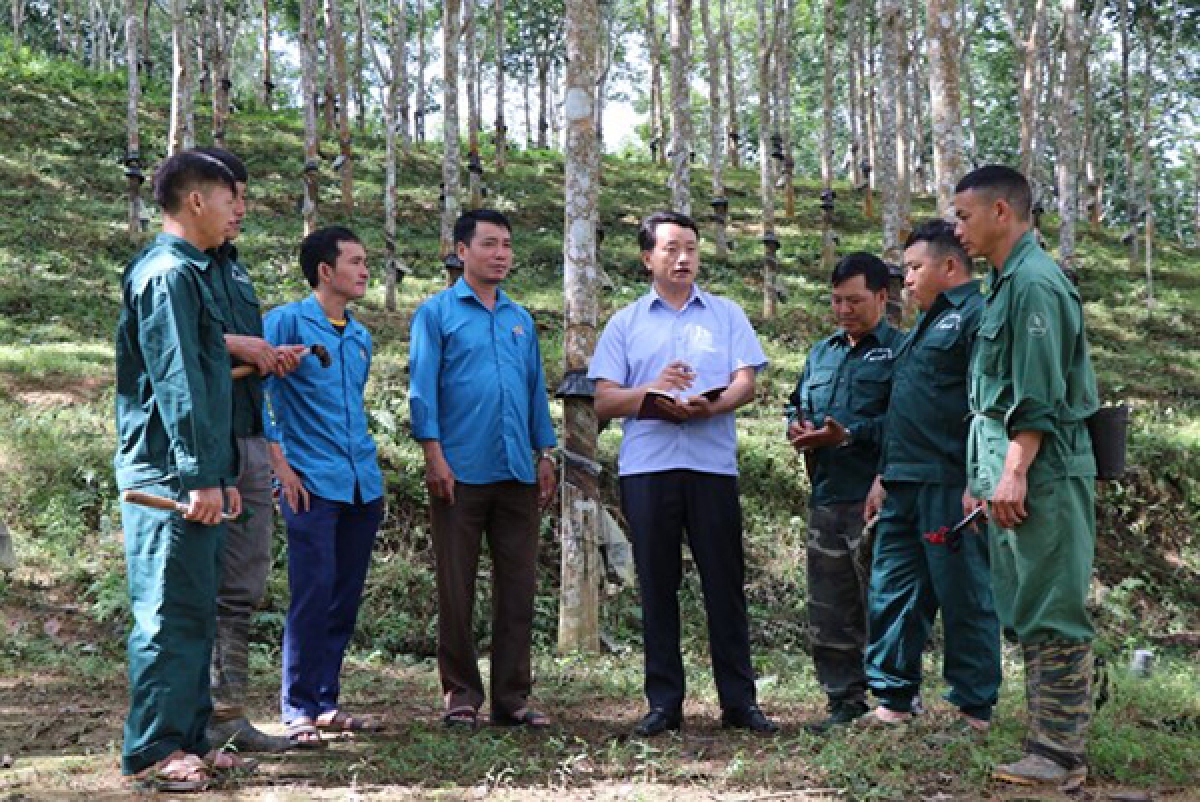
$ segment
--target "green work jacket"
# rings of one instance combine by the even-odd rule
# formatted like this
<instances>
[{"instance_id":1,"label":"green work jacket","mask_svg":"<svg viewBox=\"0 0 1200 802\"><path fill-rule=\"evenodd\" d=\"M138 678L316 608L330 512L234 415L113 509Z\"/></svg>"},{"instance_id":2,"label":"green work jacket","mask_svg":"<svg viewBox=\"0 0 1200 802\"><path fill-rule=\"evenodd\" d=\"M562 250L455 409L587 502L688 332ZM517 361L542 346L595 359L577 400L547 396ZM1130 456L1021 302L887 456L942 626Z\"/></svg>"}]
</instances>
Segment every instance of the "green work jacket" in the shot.
<instances>
[{"instance_id":1,"label":"green work jacket","mask_svg":"<svg viewBox=\"0 0 1200 802\"><path fill-rule=\"evenodd\" d=\"M883 425L891 390L893 362L905 334L884 320L853 347L843 329L812 347L797 387L790 398L789 419L796 420L802 418L819 427L830 416L848 429L851 441L843 446L816 449L811 460L812 505L817 506L838 503L858 503L865 499L878 469Z\"/></svg>"},{"instance_id":2,"label":"green work jacket","mask_svg":"<svg viewBox=\"0 0 1200 802\"><path fill-rule=\"evenodd\" d=\"M969 446L969 477L973 494L988 499L999 481L1010 439L1020 431L1040 431L1045 436L1028 473L1029 486L1070 477L1094 477L1095 465L1086 421L1098 407L1096 383L1085 334L1081 297L1057 265L1036 243L1031 232L1021 237L1001 269L993 269L971 364L969 400L973 416Z\"/></svg>"},{"instance_id":3,"label":"green work jacket","mask_svg":"<svg viewBox=\"0 0 1200 802\"><path fill-rule=\"evenodd\" d=\"M214 298L230 328L228 333L263 338L263 329L261 306L253 288L248 271L238 262L238 251L234 245L227 243L214 252L216 267L213 273L212 289ZM233 430L236 437L260 436L263 432L263 418L262 414L263 392L262 379L255 373L248 377L235 381L233 387Z\"/></svg>"},{"instance_id":4,"label":"green work jacket","mask_svg":"<svg viewBox=\"0 0 1200 802\"><path fill-rule=\"evenodd\" d=\"M126 269L122 281L122 305L116 335L116 416L118 446L114 464L119 489L166 481L177 481L184 490L223 486L236 480L237 471L236 447L232 434L230 361L223 339L227 328L211 289L214 263L210 257L179 237L161 233Z\"/></svg>"},{"instance_id":5,"label":"green work jacket","mask_svg":"<svg viewBox=\"0 0 1200 802\"><path fill-rule=\"evenodd\" d=\"M921 315L901 346L894 367L890 402L883 429L883 442L880 471L885 481L966 485L966 449L969 424L967 386L971 354L984 305L979 281L969 281L938 295L929 310Z\"/></svg>"}]
</instances>

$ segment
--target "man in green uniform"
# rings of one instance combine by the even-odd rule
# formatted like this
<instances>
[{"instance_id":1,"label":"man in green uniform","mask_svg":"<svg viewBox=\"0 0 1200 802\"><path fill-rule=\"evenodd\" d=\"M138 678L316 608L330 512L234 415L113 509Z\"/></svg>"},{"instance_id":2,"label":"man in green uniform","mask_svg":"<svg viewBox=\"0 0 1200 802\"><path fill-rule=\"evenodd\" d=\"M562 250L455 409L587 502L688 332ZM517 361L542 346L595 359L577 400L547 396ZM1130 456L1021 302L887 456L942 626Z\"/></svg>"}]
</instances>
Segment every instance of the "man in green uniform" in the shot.
<instances>
[{"instance_id":1,"label":"man in green uniform","mask_svg":"<svg viewBox=\"0 0 1200 802\"><path fill-rule=\"evenodd\" d=\"M1031 191L1022 174L1004 166L985 166L966 175L956 186L957 235L971 256L985 258L993 268L972 362L969 394L972 415L968 466L971 495L986 502L991 523L991 562L996 604L1001 623L1021 644L1025 666L1029 729L1022 760L996 768L995 777L1009 782L1077 787L1086 778L1085 739L1090 720L1093 628L1085 608L1095 548L1094 486L1095 466L1086 420L1097 410L1097 390L1084 329L1081 297L1054 261L1036 243L1030 229Z\"/></svg>"},{"instance_id":2,"label":"man in green uniform","mask_svg":"<svg viewBox=\"0 0 1200 802\"><path fill-rule=\"evenodd\" d=\"M248 171L240 158L222 148L203 148L196 151L221 161L236 180L235 211L224 243L212 253L215 261L210 288L228 328L223 340L235 362L253 366L258 373L234 382L232 424L238 447L238 489L245 513L241 519L227 523L217 604L217 628L211 675L213 713L207 738L215 744L230 744L241 752L282 752L294 745L287 737L266 735L249 722L245 705L248 686L248 641L252 613L264 594L270 569L274 506L268 445L263 433L263 391L261 375L283 376L297 367L304 346L274 347L264 339L261 306L234 244L245 215Z\"/></svg>"},{"instance_id":3,"label":"man in green uniform","mask_svg":"<svg viewBox=\"0 0 1200 802\"><path fill-rule=\"evenodd\" d=\"M889 271L883 260L868 253L853 253L840 260L832 273L832 306L839 330L811 349L801 378L790 399L788 439L804 455L812 487L808 528L807 566L811 647L818 678L828 697L829 717L810 728L819 733L850 722L867 712L864 658L869 557L863 522L864 504L878 467L883 420L889 401L893 360L904 335L885 320Z\"/></svg>"},{"instance_id":4,"label":"man in green uniform","mask_svg":"<svg viewBox=\"0 0 1200 802\"><path fill-rule=\"evenodd\" d=\"M204 252L221 244L234 214L235 180L226 167L212 158L186 150L166 160L156 172L154 191L164 215L163 231L125 271L116 341L116 415L118 446L114 462L117 485L185 503L183 515L122 503L122 516L133 626L128 641L130 704L124 735L122 770L165 790L202 791L215 772L239 762L210 752L205 732L211 710L208 670L213 642L223 510L236 517L242 504L235 488L236 457L231 425L231 382L229 357L223 341L225 326L210 290L214 260Z\"/></svg>"},{"instance_id":5,"label":"man in green uniform","mask_svg":"<svg viewBox=\"0 0 1200 802\"><path fill-rule=\"evenodd\" d=\"M922 653L940 607L945 637L943 672L950 689L946 698L960 710L962 724L971 732L987 732L1001 677L999 626L993 602L986 535L975 529L945 537L961 518L966 481L967 385L970 357L984 303L977 281L971 279L970 260L955 236L953 223L936 219L919 226L907 240L904 255L906 293L922 314L900 348L894 367L891 399L884 425L881 470L866 504L865 519L879 515L870 582L866 668L868 684L881 703L870 715L872 720L893 725L913 717L913 702L920 690Z\"/></svg>"}]
</instances>

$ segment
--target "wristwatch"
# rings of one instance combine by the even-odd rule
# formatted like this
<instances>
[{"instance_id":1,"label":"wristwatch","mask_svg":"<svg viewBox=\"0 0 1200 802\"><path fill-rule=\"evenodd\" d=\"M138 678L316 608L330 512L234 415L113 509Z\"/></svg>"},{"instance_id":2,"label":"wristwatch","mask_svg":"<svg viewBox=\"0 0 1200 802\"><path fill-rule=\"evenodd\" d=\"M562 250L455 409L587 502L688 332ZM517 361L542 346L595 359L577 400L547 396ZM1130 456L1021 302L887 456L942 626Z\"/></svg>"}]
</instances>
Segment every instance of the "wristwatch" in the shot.
<instances>
[{"instance_id":1,"label":"wristwatch","mask_svg":"<svg viewBox=\"0 0 1200 802\"><path fill-rule=\"evenodd\" d=\"M556 451L552 448L545 448L538 451L538 461L545 459L548 460L557 465Z\"/></svg>"},{"instance_id":2,"label":"wristwatch","mask_svg":"<svg viewBox=\"0 0 1200 802\"><path fill-rule=\"evenodd\" d=\"M854 437L852 429L845 427L845 437L841 443L836 447L843 448L850 446L853 442Z\"/></svg>"}]
</instances>

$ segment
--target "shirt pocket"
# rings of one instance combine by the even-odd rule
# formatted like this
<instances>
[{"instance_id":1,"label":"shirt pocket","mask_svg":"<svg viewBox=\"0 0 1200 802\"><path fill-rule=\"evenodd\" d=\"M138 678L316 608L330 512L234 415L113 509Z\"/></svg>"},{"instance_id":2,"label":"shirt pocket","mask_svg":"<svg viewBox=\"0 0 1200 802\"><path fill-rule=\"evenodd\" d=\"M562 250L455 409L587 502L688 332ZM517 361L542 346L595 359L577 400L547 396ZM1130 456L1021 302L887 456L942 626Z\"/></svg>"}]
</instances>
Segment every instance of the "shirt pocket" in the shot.
<instances>
[{"instance_id":1,"label":"shirt pocket","mask_svg":"<svg viewBox=\"0 0 1200 802\"><path fill-rule=\"evenodd\" d=\"M813 371L804 385L802 396L803 415L806 419L816 424L828 414L832 405L834 392L836 371L830 369L817 369Z\"/></svg>"},{"instance_id":2,"label":"shirt pocket","mask_svg":"<svg viewBox=\"0 0 1200 802\"><path fill-rule=\"evenodd\" d=\"M961 385L965 382L968 370L969 355L965 349L962 333L958 331L934 331L922 346L920 357L924 365L926 378L932 383L941 387Z\"/></svg>"},{"instance_id":3,"label":"shirt pocket","mask_svg":"<svg viewBox=\"0 0 1200 802\"><path fill-rule=\"evenodd\" d=\"M983 322L980 326L976 340L974 361L985 374L994 377L1000 376L1006 359L1008 339L1004 319L998 317Z\"/></svg>"},{"instance_id":4,"label":"shirt pocket","mask_svg":"<svg viewBox=\"0 0 1200 802\"><path fill-rule=\"evenodd\" d=\"M881 415L886 412L891 386L893 367L893 360L863 363L854 374L851 391L851 408L856 415L871 417Z\"/></svg>"}]
</instances>

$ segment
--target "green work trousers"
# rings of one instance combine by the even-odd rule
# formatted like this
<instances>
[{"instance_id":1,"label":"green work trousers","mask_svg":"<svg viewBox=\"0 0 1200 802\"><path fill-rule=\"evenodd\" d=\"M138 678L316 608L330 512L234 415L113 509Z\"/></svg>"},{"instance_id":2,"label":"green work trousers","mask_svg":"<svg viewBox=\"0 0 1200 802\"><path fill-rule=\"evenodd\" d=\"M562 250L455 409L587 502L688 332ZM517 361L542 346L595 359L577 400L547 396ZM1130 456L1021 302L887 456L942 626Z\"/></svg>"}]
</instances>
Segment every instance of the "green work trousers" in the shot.
<instances>
[{"instance_id":1,"label":"green work trousers","mask_svg":"<svg viewBox=\"0 0 1200 802\"><path fill-rule=\"evenodd\" d=\"M1095 634L1086 607L1095 549L1094 479L1070 477L1040 483L1029 488L1026 501L1027 519L1015 529L1002 529L992 524L990 534L992 576L998 615L1004 630L1013 632L1021 644L1033 644L1045 641L1090 642Z\"/></svg>"},{"instance_id":2,"label":"green work trousers","mask_svg":"<svg viewBox=\"0 0 1200 802\"><path fill-rule=\"evenodd\" d=\"M952 528L962 517L962 485L906 482L887 482L887 497L876 530L868 605L868 644L866 652L866 671L870 690L889 710L909 712L922 680L922 654L940 608L945 641L942 672L950 688L945 699L972 717L988 720L997 699L1001 679L1000 636L990 577L987 532L981 528L965 530L957 544L928 542L924 535Z\"/></svg>"},{"instance_id":3,"label":"green work trousers","mask_svg":"<svg viewBox=\"0 0 1200 802\"><path fill-rule=\"evenodd\" d=\"M125 723L121 770L126 774L135 774L179 750L203 756L209 749L204 733L212 710L209 686L209 669L216 627L216 596L220 575L219 564L225 525L210 527L184 521L179 514L122 503L127 575L133 624L128 643L130 709ZM147 493L185 500L187 495L171 482L137 488Z\"/></svg>"}]
</instances>

